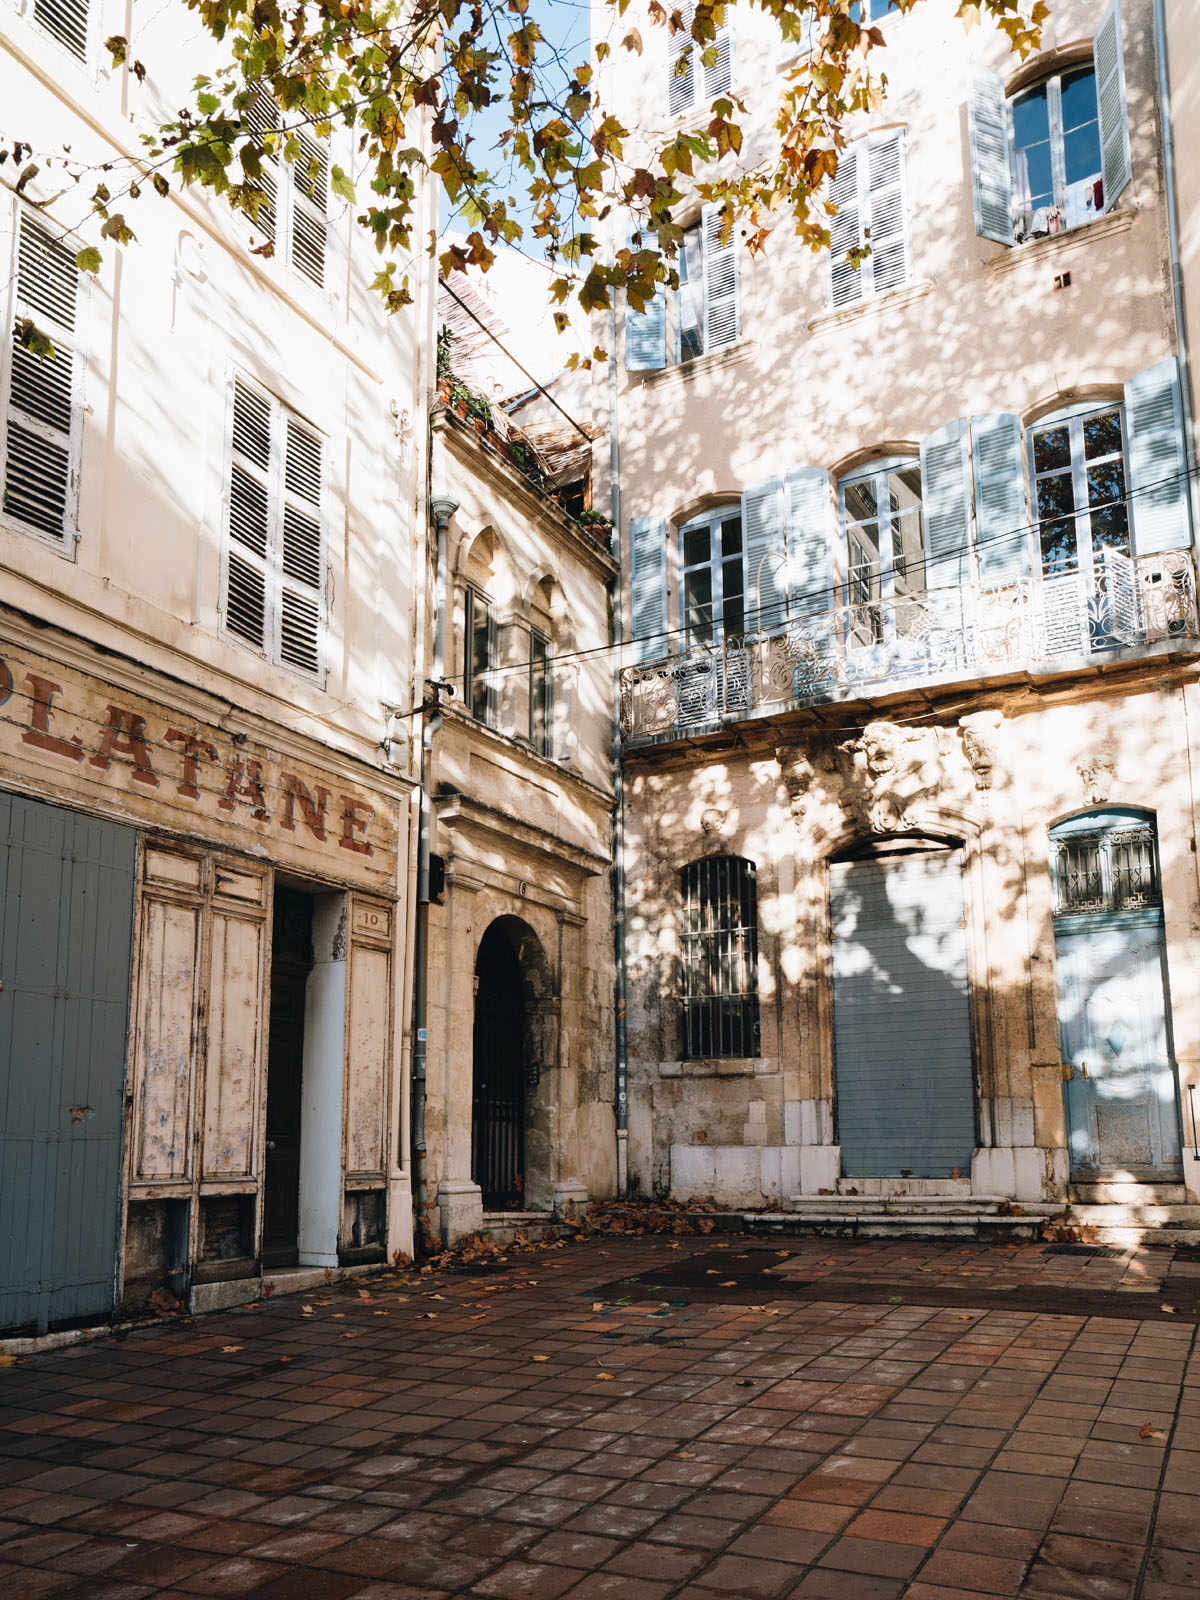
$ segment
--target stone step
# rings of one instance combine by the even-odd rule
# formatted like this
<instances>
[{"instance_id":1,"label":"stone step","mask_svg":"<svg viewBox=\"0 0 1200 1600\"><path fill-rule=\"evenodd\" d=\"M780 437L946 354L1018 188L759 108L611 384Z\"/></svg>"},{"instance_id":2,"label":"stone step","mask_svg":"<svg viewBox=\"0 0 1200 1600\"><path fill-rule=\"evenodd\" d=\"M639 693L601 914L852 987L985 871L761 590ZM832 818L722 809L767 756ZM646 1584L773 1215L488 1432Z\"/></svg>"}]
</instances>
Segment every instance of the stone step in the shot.
<instances>
[{"instance_id":1,"label":"stone step","mask_svg":"<svg viewBox=\"0 0 1200 1600\"><path fill-rule=\"evenodd\" d=\"M1107 1181L1092 1183L1073 1183L1067 1188L1070 1202L1088 1205L1131 1204L1135 1205L1182 1206L1187 1205L1187 1190L1184 1184Z\"/></svg>"},{"instance_id":2,"label":"stone step","mask_svg":"<svg viewBox=\"0 0 1200 1600\"><path fill-rule=\"evenodd\" d=\"M1065 1207L1059 1220L1062 1227L1086 1230L1087 1239L1102 1243L1130 1246L1141 1243L1186 1246L1200 1246L1200 1206L1177 1204L1085 1204L1073 1203Z\"/></svg>"},{"instance_id":3,"label":"stone step","mask_svg":"<svg viewBox=\"0 0 1200 1600\"><path fill-rule=\"evenodd\" d=\"M572 1236L576 1229L558 1218L552 1212L510 1211L484 1213L480 1232L488 1235L501 1245L514 1243L519 1232L531 1242Z\"/></svg>"},{"instance_id":4,"label":"stone step","mask_svg":"<svg viewBox=\"0 0 1200 1600\"><path fill-rule=\"evenodd\" d=\"M867 1207L855 1212L842 1205L822 1210L804 1208L785 1212L741 1214L739 1224L747 1232L778 1236L812 1236L849 1238L942 1239L987 1240L1008 1239L1031 1240L1039 1237L1047 1215L1057 1215L1058 1207L1029 1208L1024 1215L1001 1214L998 1200L991 1207L953 1212L942 1209L891 1212Z\"/></svg>"}]
</instances>

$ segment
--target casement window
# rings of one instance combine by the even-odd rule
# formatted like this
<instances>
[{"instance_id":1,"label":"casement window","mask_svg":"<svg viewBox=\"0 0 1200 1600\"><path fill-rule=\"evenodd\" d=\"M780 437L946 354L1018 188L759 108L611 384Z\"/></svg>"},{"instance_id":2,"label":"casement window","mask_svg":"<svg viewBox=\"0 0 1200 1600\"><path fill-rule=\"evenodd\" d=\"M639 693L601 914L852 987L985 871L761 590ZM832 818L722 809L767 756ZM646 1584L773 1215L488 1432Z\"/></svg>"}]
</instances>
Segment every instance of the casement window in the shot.
<instances>
[{"instance_id":1,"label":"casement window","mask_svg":"<svg viewBox=\"0 0 1200 1600\"><path fill-rule=\"evenodd\" d=\"M1079 570L1090 576L1102 567L1108 551L1129 556L1131 549L1122 406L1112 405L1045 420L1029 430L1030 470L1042 573L1047 576Z\"/></svg>"},{"instance_id":2,"label":"casement window","mask_svg":"<svg viewBox=\"0 0 1200 1600\"><path fill-rule=\"evenodd\" d=\"M1091 60L1050 75L1007 98L999 75L977 64L971 70L968 104L975 232L1007 246L1071 229L1108 212L1132 179L1119 0L1111 0L1095 34Z\"/></svg>"},{"instance_id":3,"label":"casement window","mask_svg":"<svg viewBox=\"0 0 1200 1600\"><path fill-rule=\"evenodd\" d=\"M759 1055L759 1028L756 878L754 863L743 858L718 856L689 864L681 873L682 1022L682 1051L684 1059L745 1058Z\"/></svg>"},{"instance_id":4,"label":"casement window","mask_svg":"<svg viewBox=\"0 0 1200 1600\"><path fill-rule=\"evenodd\" d=\"M89 55L89 0L33 0L27 12L43 30L80 62L87 62Z\"/></svg>"},{"instance_id":5,"label":"casement window","mask_svg":"<svg viewBox=\"0 0 1200 1600\"><path fill-rule=\"evenodd\" d=\"M298 129L287 134L298 142L300 153L295 162L283 162L265 150L258 184L262 197L254 227L274 247L274 258L282 261L317 287L324 287L328 230L329 160L323 146ZM276 134L282 139L279 108L269 93L260 88L246 118L257 135L273 147Z\"/></svg>"},{"instance_id":6,"label":"casement window","mask_svg":"<svg viewBox=\"0 0 1200 1600\"><path fill-rule=\"evenodd\" d=\"M627 309L625 321L626 370L635 371L661 370L667 365L668 348L673 352L673 364L685 364L697 357L736 344L740 334L740 302L736 244L733 234L726 235L724 213L718 206L704 206L699 222L686 229L677 264L679 287L673 294L659 293L641 314ZM631 247L640 247L640 234L631 233Z\"/></svg>"},{"instance_id":7,"label":"casement window","mask_svg":"<svg viewBox=\"0 0 1200 1600\"><path fill-rule=\"evenodd\" d=\"M326 560L323 533L324 442L319 434L273 397L239 375L234 380L222 607L224 631L257 650L267 661L319 678L323 671L326 594Z\"/></svg>"},{"instance_id":8,"label":"casement window","mask_svg":"<svg viewBox=\"0 0 1200 1600\"><path fill-rule=\"evenodd\" d=\"M496 656L496 633L494 616L488 597L480 590L468 585L464 592L464 661L463 686L464 706L468 714L489 725L495 725L494 669Z\"/></svg>"},{"instance_id":9,"label":"casement window","mask_svg":"<svg viewBox=\"0 0 1200 1600\"><path fill-rule=\"evenodd\" d=\"M3 519L67 547L77 524L78 481L82 428L83 348L80 333L86 288L74 259L74 248L43 222L19 206L16 210L16 264L5 403ZM53 341L54 355L41 357L24 348L14 329L27 320Z\"/></svg>"},{"instance_id":10,"label":"casement window","mask_svg":"<svg viewBox=\"0 0 1200 1600\"><path fill-rule=\"evenodd\" d=\"M685 643L688 647L711 644L718 638L740 635L745 629L745 571L740 507L719 511L686 525L680 532L682 616Z\"/></svg>"},{"instance_id":11,"label":"casement window","mask_svg":"<svg viewBox=\"0 0 1200 1600\"><path fill-rule=\"evenodd\" d=\"M552 671L551 648L548 636L532 628L530 636L529 730L530 743L536 752L545 756L551 756L552 702Z\"/></svg>"},{"instance_id":12,"label":"casement window","mask_svg":"<svg viewBox=\"0 0 1200 1600\"><path fill-rule=\"evenodd\" d=\"M901 459L885 459L845 478L839 484L839 514L842 534L846 605L853 607L849 631L854 644L871 644L883 639L896 608L891 603L926 591L925 537L920 462Z\"/></svg>"},{"instance_id":13,"label":"casement window","mask_svg":"<svg viewBox=\"0 0 1200 1600\"><path fill-rule=\"evenodd\" d=\"M728 18L717 28L711 41L700 42L691 37L696 6L689 0L678 8L681 27L668 37L668 111L671 116L681 115L698 106L707 107L717 98L729 94L732 86L733 44Z\"/></svg>"},{"instance_id":14,"label":"casement window","mask_svg":"<svg viewBox=\"0 0 1200 1600\"><path fill-rule=\"evenodd\" d=\"M905 208L904 146L902 132L895 130L863 138L842 151L828 193L837 213L830 222L829 297L831 308L840 308L901 287L910 278Z\"/></svg>"}]
</instances>

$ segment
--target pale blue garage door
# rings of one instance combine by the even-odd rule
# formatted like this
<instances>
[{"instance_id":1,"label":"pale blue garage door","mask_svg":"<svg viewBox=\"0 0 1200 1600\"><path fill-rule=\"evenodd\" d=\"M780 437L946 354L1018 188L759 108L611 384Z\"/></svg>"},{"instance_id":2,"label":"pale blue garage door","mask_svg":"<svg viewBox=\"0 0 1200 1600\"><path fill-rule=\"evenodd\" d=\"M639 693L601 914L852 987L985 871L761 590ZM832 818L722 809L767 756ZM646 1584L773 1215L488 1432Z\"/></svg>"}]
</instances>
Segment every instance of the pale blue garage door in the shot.
<instances>
[{"instance_id":1,"label":"pale blue garage door","mask_svg":"<svg viewBox=\"0 0 1200 1600\"><path fill-rule=\"evenodd\" d=\"M133 829L0 792L0 1219L0 1330L39 1330L109 1314L113 1307L119 1219L119 1189L136 835Z\"/></svg>"},{"instance_id":2,"label":"pale blue garage door","mask_svg":"<svg viewBox=\"0 0 1200 1600\"><path fill-rule=\"evenodd\" d=\"M976 1140L961 862L958 852L943 851L831 864L837 1125L845 1177L899 1176L939 1178L968 1174Z\"/></svg>"}]
</instances>

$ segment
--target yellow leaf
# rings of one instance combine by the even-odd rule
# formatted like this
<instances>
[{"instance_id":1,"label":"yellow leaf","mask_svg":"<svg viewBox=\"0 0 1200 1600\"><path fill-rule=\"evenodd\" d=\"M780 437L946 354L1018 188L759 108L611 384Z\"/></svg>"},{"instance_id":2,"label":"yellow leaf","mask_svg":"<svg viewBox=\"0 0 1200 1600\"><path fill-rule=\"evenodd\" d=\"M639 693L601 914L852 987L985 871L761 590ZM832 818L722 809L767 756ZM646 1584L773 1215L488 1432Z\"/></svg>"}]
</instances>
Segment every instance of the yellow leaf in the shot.
<instances>
[{"instance_id":1,"label":"yellow leaf","mask_svg":"<svg viewBox=\"0 0 1200 1600\"><path fill-rule=\"evenodd\" d=\"M596 1381L614 1381L614 1375L607 1372L600 1372L595 1375Z\"/></svg>"},{"instance_id":2,"label":"yellow leaf","mask_svg":"<svg viewBox=\"0 0 1200 1600\"><path fill-rule=\"evenodd\" d=\"M550 1359L547 1355L541 1354L533 1354L530 1359L535 1362L546 1362Z\"/></svg>"},{"instance_id":3,"label":"yellow leaf","mask_svg":"<svg viewBox=\"0 0 1200 1600\"><path fill-rule=\"evenodd\" d=\"M243 1349L243 1346L235 1344L222 1346L222 1351L225 1353L235 1353Z\"/></svg>"}]
</instances>

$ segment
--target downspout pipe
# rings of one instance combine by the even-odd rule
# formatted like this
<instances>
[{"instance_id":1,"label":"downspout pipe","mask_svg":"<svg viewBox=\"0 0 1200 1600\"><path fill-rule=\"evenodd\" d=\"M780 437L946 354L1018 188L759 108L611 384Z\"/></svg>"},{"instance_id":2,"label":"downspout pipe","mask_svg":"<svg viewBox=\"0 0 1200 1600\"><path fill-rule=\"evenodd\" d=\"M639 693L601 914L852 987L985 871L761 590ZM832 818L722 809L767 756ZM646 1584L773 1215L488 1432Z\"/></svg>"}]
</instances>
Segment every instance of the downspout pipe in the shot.
<instances>
[{"instance_id":1,"label":"downspout pipe","mask_svg":"<svg viewBox=\"0 0 1200 1600\"><path fill-rule=\"evenodd\" d=\"M1197 482L1196 447L1192 406L1191 374L1180 261L1178 213L1171 106L1170 77L1164 0L1154 0L1155 50L1161 123L1170 270L1180 371L1180 386L1193 535L1200 531L1200 486Z\"/></svg>"},{"instance_id":2,"label":"downspout pipe","mask_svg":"<svg viewBox=\"0 0 1200 1600\"><path fill-rule=\"evenodd\" d=\"M617 413L616 338L615 309L610 297L606 328L609 357L607 367L610 461L610 511L618 570L613 580L612 637L617 649L617 665L613 675L612 744L613 753L612 774L614 797L612 898L613 904L615 1040L615 1102L617 1193L623 1198L628 1192L628 1081L626 1043L626 1001L624 799L621 730L620 653L623 637L622 577L620 566L621 536L621 515Z\"/></svg>"},{"instance_id":3,"label":"downspout pipe","mask_svg":"<svg viewBox=\"0 0 1200 1600\"><path fill-rule=\"evenodd\" d=\"M436 527L435 608L434 650L428 696L422 701L422 726L417 864L417 900L414 943L412 1085L412 1150L416 1192L416 1222L423 1248L428 1251L433 1245L429 1208L426 1120L427 1074L428 919L430 892L430 763L433 737L442 723L438 708L444 679L447 590L447 529L458 503L445 497L431 499L430 508Z\"/></svg>"}]
</instances>

